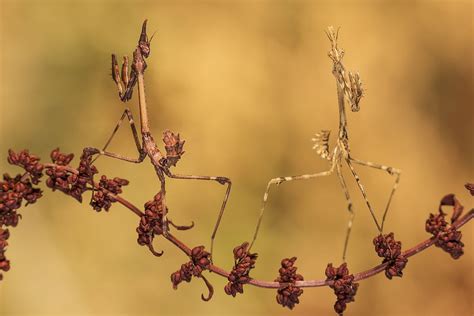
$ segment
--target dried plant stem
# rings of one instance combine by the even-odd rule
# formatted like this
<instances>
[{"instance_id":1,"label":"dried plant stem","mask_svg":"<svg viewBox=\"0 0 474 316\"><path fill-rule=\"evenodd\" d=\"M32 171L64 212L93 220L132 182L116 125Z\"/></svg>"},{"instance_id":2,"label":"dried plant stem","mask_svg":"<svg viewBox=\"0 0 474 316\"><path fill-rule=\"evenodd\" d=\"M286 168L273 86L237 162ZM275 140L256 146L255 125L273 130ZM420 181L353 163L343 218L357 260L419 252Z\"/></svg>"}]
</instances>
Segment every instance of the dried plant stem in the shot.
<instances>
[{"instance_id":1,"label":"dried plant stem","mask_svg":"<svg viewBox=\"0 0 474 316\"><path fill-rule=\"evenodd\" d=\"M401 253L407 258L415 255L434 245L435 241L435 237L432 237ZM384 271L388 263L383 263L365 271L354 274L354 281L360 281L374 276ZM127 200L121 197L108 192L107 193L108 195L140 217L144 214L140 209ZM169 232L164 237L188 256L191 256L191 248ZM325 279L321 279L317 280L296 281L294 286L301 287L316 287L329 286L329 282ZM254 279L250 279L249 284L257 287L277 289L281 287L280 282L269 281ZM452 225L454 228L458 229L474 218L474 209L472 209L463 216L457 219ZM223 277L228 277L230 273L217 265L211 264L209 267L209 271L213 272ZM46 168L62 168L74 174L78 174L77 170L73 168L65 166L59 166L52 163L48 163L43 166ZM94 182L94 188L99 188L98 184Z\"/></svg>"}]
</instances>

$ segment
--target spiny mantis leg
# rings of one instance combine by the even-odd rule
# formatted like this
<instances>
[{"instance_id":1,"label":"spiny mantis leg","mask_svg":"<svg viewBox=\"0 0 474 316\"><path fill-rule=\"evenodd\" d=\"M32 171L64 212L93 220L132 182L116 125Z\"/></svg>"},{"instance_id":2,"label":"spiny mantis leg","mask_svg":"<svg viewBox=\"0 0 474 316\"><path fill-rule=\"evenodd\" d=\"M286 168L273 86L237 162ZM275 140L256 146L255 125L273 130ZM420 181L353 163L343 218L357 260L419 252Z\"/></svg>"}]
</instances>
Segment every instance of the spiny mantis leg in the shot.
<instances>
[{"instance_id":1,"label":"spiny mantis leg","mask_svg":"<svg viewBox=\"0 0 474 316\"><path fill-rule=\"evenodd\" d=\"M119 96L121 99L124 92L124 88L128 85L121 79L120 72L116 56L117 55L113 54L111 56L112 65L111 69L112 73L112 77L117 86L118 92L119 92ZM128 64L128 58L124 58L124 63L122 67L124 67L126 62L127 66Z\"/></svg>"},{"instance_id":2,"label":"spiny mantis leg","mask_svg":"<svg viewBox=\"0 0 474 316\"><path fill-rule=\"evenodd\" d=\"M130 125L134 140L136 146L139 153L140 157L143 156L144 159L145 154L143 151L142 146L140 142L138 134L131 111L127 108L126 108L123 113L121 117L117 123L111 135L108 139L105 145L103 146L102 151L105 151L111 142L116 133L120 127L126 116ZM100 156L99 154L92 162L96 161Z\"/></svg>"},{"instance_id":3,"label":"spiny mantis leg","mask_svg":"<svg viewBox=\"0 0 474 316\"><path fill-rule=\"evenodd\" d=\"M345 262L348 245L349 240L355 214L352 207L353 206L351 198L345 181L341 171L341 167L339 163L338 163L336 167L336 171L347 202L347 208L350 214L344 245L342 260Z\"/></svg>"},{"instance_id":4,"label":"spiny mantis leg","mask_svg":"<svg viewBox=\"0 0 474 316\"><path fill-rule=\"evenodd\" d=\"M259 217L257 223L254 235L251 243L249 249L249 251L254 244L258 234L264 213L265 208L268 198L270 189L273 184L279 185L283 182L286 182L298 180L307 180L312 179L318 177L327 176L331 175L334 171L336 163L336 159L333 159L330 169L326 171L313 174L309 174L294 176L280 177L271 179L268 183L266 190L264 194L262 206Z\"/></svg>"},{"instance_id":5,"label":"spiny mantis leg","mask_svg":"<svg viewBox=\"0 0 474 316\"><path fill-rule=\"evenodd\" d=\"M134 86L137 82L137 72L132 69L130 70L130 74L128 74L128 65L129 63L127 55L123 57L123 61L121 71L120 71L117 60L115 54L112 54L112 77L117 86L117 87L121 101L126 102L130 100L132 96Z\"/></svg>"},{"instance_id":6,"label":"spiny mantis leg","mask_svg":"<svg viewBox=\"0 0 474 316\"><path fill-rule=\"evenodd\" d=\"M383 229L386 218L392 199L399 184L401 174L401 170L392 167L379 164L367 161L358 160L351 157L349 157L350 160L355 163L365 166L381 170L386 171L391 175L396 175L396 178L393 186L385 209L383 214L381 226L381 230L383 231Z\"/></svg>"},{"instance_id":7,"label":"spiny mantis leg","mask_svg":"<svg viewBox=\"0 0 474 316\"><path fill-rule=\"evenodd\" d=\"M351 163L351 160L347 158L346 162L350 169L352 174L354 177L368 207L377 228L380 233L382 232L382 228L378 222L376 216L368 199L367 195L358 175L355 171Z\"/></svg>"},{"instance_id":8,"label":"spiny mantis leg","mask_svg":"<svg viewBox=\"0 0 474 316\"><path fill-rule=\"evenodd\" d=\"M228 199L230 195L232 185L231 180L225 177L205 176L188 175L172 174L168 169L165 174L171 178L177 179L198 180L215 181L223 185L227 183L227 188L224 197L218 216L217 220L214 227L211 237L211 244L210 248L211 258L212 259L213 250L214 246L214 242L217 231L223 216Z\"/></svg>"},{"instance_id":9,"label":"spiny mantis leg","mask_svg":"<svg viewBox=\"0 0 474 316\"><path fill-rule=\"evenodd\" d=\"M102 150L96 148L88 147L84 150L90 154L100 154L92 161L95 161L101 155L103 155L122 160L135 163L139 163L143 161L146 155L140 143L137 130L134 123L133 116L130 110L126 108L123 113L116 126L112 134L107 141ZM137 149L139 153L139 158L129 158L119 154L108 152L106 150L122 123L125 117L127 116L132 132ZM127 73L128 69L128 57L124 57L122 68L122 74L120 72L117 60L115 54L112 54L112 77L117 86L121 100L125 92L124 89L128 86L129 82L129 77Z\"/></svg>"}]
</instances>

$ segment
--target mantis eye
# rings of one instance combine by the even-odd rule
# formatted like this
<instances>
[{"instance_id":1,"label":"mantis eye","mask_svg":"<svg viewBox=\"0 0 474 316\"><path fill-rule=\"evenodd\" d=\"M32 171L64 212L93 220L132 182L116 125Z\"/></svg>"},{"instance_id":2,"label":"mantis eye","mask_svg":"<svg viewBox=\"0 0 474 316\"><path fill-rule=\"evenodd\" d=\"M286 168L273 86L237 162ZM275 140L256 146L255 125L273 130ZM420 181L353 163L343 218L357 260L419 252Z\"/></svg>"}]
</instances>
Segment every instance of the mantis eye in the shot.
<instances>
[{"instance_id":1,"label":"mantis eye","mask_svg":"<svg viewBox=\"0 0 474 316\"><path fill-rule=\"evenodd\" d=\"M143 57L147 58L149 56L150 52L150 48L148 43L140 43L139 45L141 52L143 56Z\"/></svg>"}]
</instances>

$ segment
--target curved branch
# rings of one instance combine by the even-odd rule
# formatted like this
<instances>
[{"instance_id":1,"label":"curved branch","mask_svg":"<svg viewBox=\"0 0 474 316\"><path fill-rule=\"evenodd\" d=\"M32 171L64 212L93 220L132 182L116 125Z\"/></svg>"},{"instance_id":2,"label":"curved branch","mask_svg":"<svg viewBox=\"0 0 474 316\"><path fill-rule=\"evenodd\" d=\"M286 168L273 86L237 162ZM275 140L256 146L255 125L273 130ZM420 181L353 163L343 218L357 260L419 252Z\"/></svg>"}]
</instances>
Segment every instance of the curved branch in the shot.
<instances>
[{"instance_id":1,"label":"curved branch","mask_svg":"<svg viewBox=\"0 0 474 316\"><path fill-rule=\"evenodd\" d=\"M435 236L428 239L403 252L402 255L407 258L415 255L423 251L432 246L435 242ZM354 281L360 281L371 277L385 270L388 263L383 263L365 271L354 274ZM143 212L129 201L121 197L102 189L103 190L118 202L134 213L139 217L143 216ZM168 240L188 256L191 256L191 248L170 233L168 233L164 238ZM281 287L281 284L277 282L254 279L251 279L247 284L262 288L268 288L277 289ZM298 287L317 287L328 286L329 282L324 279L314 280L296 281L294 285ZM474 209L472 209L463 216L458 219L451 225L457 229L464 225L474 218ZM222 268L211 263L208 270L226 278L229 276L229 272ZM71 172L77 174L78 172L75 168L60 166ZM58 165L53 164L45 164L45 168L53 168ZM94 187L99 188L98 184L94 182Z\"/></svg>"}]
</instances>

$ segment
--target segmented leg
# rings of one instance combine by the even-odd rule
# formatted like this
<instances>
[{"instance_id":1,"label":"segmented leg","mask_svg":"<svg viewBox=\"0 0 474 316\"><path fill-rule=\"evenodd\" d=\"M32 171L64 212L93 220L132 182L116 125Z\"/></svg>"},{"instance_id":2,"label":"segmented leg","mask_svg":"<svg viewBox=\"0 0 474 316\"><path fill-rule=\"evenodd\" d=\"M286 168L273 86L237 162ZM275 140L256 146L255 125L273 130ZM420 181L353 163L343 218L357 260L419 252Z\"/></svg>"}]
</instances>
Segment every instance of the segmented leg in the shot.
<instances>
[{"instance_id":1,"label":"segmented leg","mask_svg":"<svg viewBox=\"0 0 474 316\"><path fill-rule=\"evenodd\" d=\"M155 168L158 177L161 185L161 200L163 213L162 222L162 226L163 236L166 238L168 235L168 221L167 217L168 209L166 203L166 183L164 175L162 170L158 168Z\"/></svg>"},{"instance_id":2,"label":"segmented leg","mask_svg":"<svg viewBox=\"0 0 474 316\"><path fill-rule=\"evenodd\" d=\"M351 163L351 160L347 158L348 159L345 159L350 169L352 174L354 177L367 205L379 232L381 233L382 232L382 228L378 222L376 216L368 199L367 195L358 175L355 171Z\"/></svg>"},{"instance_id":3,"label":"segmented leg","mask_svg":"<svg viewBox=\"0 0 474 316\"><path fill-rule=\"evenodd\" d=\"M165 174L171 178L177 179L198 180L215 181L223 185L227 183L227 188L221 206L216 223L215 224L211 237L211 244L210 248L211 258L212 259L213 250L214 246L214 242L216 234L224 213L225 209L230 193L232 184L230 179L224 177L204 176L188 175L172 174L168 169Z\"/></svg>"},{"instance_id":4,"label":"segmented leg","mask_svg":"<svg viewBox=\"0 0 474 316\"><path fill-rule=\"evenodd\" d=\"M260 227L264 213L265 208L268 198L271 186L274 185L278 185L284 182L294 181L299 180L307 180L319 177L331 175L334 171L336 163L337 165L336 159L333 159L330 169L326 171L313 174L309 174L294 176L280 177L272 179L268 182L265 193L264 193L262 206L259 217L257 223L254 235L251 243L249 249L252 247L257 237Z\"/></svg>"},{"instance_id":5,"label":"segmented leg","mask_svg":"<svg viewBox=\"0 0 474 316\"><path fill-rule=\"evenodd\" d=\"M131 158L118 154L101 150L96 148L91 147L87 147L83 150L91 155L97 154L102 155L121 160L134 163L141 163L144 159L146 156L146 154L142 153L139 154L141 155L137 158Z\"/></svg>"},{"instance_id":6,"label":"segmented leg","mask_svg":"<svg viewBox=\"0 0 474 316\"><path fill-rule=\"evenodd\" d=\"M110 144L113 138L120 127L126 116L130 125L134 140L136 146L140 156L139 157L145 157L145 153L143 151L142 146L140 142L138 134L131 111L127 108L126 108L123 113L121 117L117 123L111 135L108 139L106 143L102 148L102 152L105 152L107 148ZM100 156L99 154L92 162L96 161ZM140 162L144 159L139 158Z\"/></svg>"},{"instance_id":7,"label":"segmented leg","mask_svg":"<svg viewBox=\"0 0 474 316\"><path fill-rule=\"evenodd\" d=\"M346 255L351 231L355 214L352 207L353 207L352 201L345 181L341 171L341 166L337 163L336 170L337 174L347 202L347 208L350 214L344 245L342 260L345 262Z\"/></svg>"},{"instance_id":8,"label":"segmented leg","mask_svg":"<svg viewBox=\"0 0 474 316\"><path fill-rule=\"evenodd\" d=\"M401 170L392 167L379 164L367 161L358 160L351 157L349 159L353 162L358 164L361 165L381 170L388 172L391 175L396 175L395 181L393 186L385 209L383 214L381 226L381 230L383 231L383 229L386 218L392 199L399 184L401 174Z\"/></svg>"},{"instance_id":9,"label":"segmented leg","mask_svg":"<svg viewBox=\"0 0 474 316\"><path fill-rule=\"evenodd\" d=\"M121 101L126 102L130 100L132 96L134 86L137 82L137 73L132 69L130 70L130 74L128 73L129 69L128 65L129 65L128 57L124 55L121 72L119 68L116 56L112 53L112 77L117 86L117 87Z\"/></svg>"}]
</instances>

